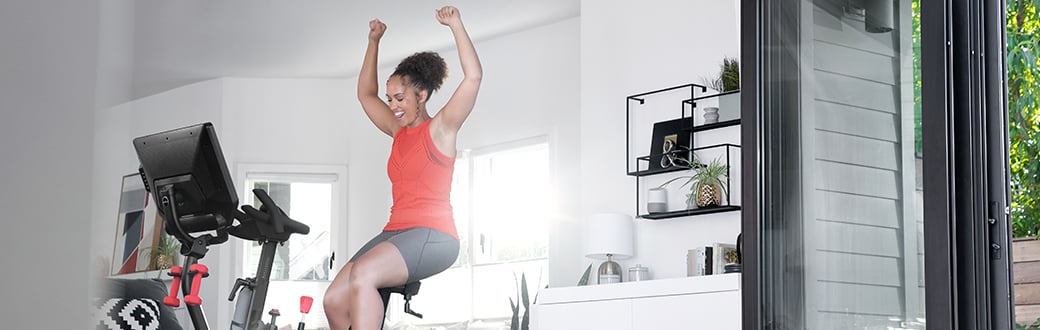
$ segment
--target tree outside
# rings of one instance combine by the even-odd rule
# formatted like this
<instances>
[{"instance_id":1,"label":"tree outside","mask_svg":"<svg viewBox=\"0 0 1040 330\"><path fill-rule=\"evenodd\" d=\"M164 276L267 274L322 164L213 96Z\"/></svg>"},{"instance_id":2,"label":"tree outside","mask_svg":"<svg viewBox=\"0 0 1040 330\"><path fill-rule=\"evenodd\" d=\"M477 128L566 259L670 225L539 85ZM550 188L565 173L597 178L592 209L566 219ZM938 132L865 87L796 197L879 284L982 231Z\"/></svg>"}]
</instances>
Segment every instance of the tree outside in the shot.
<instances>
[{"instance_id":1,"label":"tree outside","mask_svg":"<svg viewBox=\"0 0 1040 330\"><path fill-rule=\"evenodd\" d=\"M1040 8L1040 0L1007 0L1006 5L1007 20L1006 24L1007 40L1007 85L1008 89L1007 102L1009 122L1011 194L1011 217L1014 237L1040 237L1040 79ZM913 49L915 113L915 124L916 152L921 155L921 103L920 50L920 0L914 0L912 4L913 20Z\"/></svg>"},{"instance_id":2,"label":"tree outside","mask_svg":"<svg viewBox=\"0 0 1040 330\"><path fill-rule=\"evenodd\" d=\"M1040 100L1040 29L1040 18L1038 14L1040 0L1007 0L1007 18L1008 94L1007 98L1009 121L1011 184L1011 212L1014 237L1038 237L1040 233Z\"/></svg>"}]
</instances>

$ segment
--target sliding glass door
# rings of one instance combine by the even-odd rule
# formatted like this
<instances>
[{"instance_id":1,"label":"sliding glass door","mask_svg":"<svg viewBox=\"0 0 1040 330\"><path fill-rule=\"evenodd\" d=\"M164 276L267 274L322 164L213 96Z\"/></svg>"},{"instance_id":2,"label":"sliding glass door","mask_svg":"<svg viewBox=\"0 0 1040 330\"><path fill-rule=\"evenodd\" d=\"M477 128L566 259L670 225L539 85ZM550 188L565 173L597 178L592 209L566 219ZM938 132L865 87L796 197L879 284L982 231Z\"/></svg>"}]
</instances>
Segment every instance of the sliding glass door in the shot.
<instances>
[{"instance_id":1,"label":"sliding glass door","mask_svg":"<svg viewBox=\"0 0 1040 330\"><path fill-rule=\"evenodd\" d=\"M999 64L988 64L981 54L992 47L994 58L1003 55L996 45L1003 33L985 34L1003 16L986 17L986 7L1003 8L1002 4L934 2L923 6L916 0L784 0L776 1L742 1L744 28L742 39L743 109L744 172L745 212L744 326L750 329L904 329L1002 328L1010 324L1008 279L1007 218L1001 205L1006 205L1006 158ZM969 31L953 32L954 22L978 28ZM956 53L962 46L969 50L965 57Z\"/></svg>"}]
</instances>

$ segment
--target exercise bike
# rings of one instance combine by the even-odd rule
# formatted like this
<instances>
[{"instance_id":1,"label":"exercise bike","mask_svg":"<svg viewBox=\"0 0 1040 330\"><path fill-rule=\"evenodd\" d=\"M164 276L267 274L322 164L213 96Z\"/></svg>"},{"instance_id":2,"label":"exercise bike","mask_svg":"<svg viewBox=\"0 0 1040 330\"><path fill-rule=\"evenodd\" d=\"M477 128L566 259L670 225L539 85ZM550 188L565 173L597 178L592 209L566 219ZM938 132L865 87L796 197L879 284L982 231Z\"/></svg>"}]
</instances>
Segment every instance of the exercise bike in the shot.
<instances>
[{"instance_id":1,"label":"exercise bike","mask_svg":"<svg viewBox=\"0 0 1040 330\"><path fill-rule=\"evenodd\" d=\"M237 279L228 300L236 301L231 330L259 330L274 329L278 310L272 310L270 324L261 321L277 244L284 244L292 234L308 234L309 227L288 217L263 189L253 189L253 193L263 204L259 209L246 205L238 209L238 198L212 124L205 123L135 138L133 143L141 165L139 171L147 191L153 196L164 221L166 232L181 242L181 254L185 256L183 266L173 266L168 274L173 277L170 293L163 301L165 305L179 306L178 290L183 291L183 299L194 327L198 330L208 330L209 326L201 306L202 301L198 294L202 280L209 275L208 267L197 262L207 254L209 246L226 242L230 235L249 241L259 242L262 248L255 278ZM391 294L398 293L404 297L404 312L423 318L421 314L411 310L410 299L419 292L420 282L413 282L397 287L379 289L386 312ZM307 314L312 301L309 297L301 297L301 312ZM302 319L298 329L303 329Z\"/></svg>"},{"instance_id":2,"label":"exercise bike","mask_svg":"<svg viewBox=\"0 0 1040 330\"><path fill-rule=\"evenodd\" d=\"M262 250L255 278L238 278L228 300L238 299L230 329L273 329L278 310L272 310L270 325L261 321L277 245L284 244L292 234L307 234L310 227L288 217L262 189L253 189L253 193L264 205L259 209L246 205L238 209L238 199L212 124L205 123L136 138L133 142L141 165L139 172L147 190L154 198L165 225L165 231L179 240L181 244L180 253L185 256L183 266L173 266L168 273L173 279L170 294L162 301L167 305L179 307L178 288L183 292L183 299L194 327L199 330L209 330L208 323L201 307L199 292L202 279L209 275L209 269L198 261L206 256L210 246L226 242L230 235L249 241L260 242Z\"/></svg>"}]
</instances>

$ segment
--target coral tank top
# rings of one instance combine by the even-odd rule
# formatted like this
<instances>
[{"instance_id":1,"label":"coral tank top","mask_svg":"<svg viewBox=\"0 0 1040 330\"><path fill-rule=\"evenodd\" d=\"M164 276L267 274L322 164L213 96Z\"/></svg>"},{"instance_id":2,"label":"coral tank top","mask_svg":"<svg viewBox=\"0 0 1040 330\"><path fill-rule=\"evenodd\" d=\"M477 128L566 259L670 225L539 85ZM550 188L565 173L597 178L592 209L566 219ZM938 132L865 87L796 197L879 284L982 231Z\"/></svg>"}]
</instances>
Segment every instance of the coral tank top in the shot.
<instances>
[{"instance_id":1,"label":"coral tank top","mask_svg":"<svg viewBox=\"0 0 1040 330\"><path fill-rule=\"evenodd\" d=\"M395 134L387 166L387 172L392 184L393 203L390 218L384 230L389 231L423 227L431 228L451 235L458 239L450 199L451 186L455 159L447 156L437 149L430 135L429 128L430 119L413 128L403 127Z\"/></svg>"}]
</instances>

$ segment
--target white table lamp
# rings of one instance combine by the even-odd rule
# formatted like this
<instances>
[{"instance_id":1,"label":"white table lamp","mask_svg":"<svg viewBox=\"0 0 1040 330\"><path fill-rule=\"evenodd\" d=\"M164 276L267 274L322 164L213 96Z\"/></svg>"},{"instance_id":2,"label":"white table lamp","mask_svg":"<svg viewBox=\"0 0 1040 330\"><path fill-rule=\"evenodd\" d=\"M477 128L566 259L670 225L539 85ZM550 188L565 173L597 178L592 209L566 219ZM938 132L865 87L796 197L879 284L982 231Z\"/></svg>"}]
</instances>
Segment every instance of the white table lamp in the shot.
<instances>
[{"instance_id":1,"label":"white table lamp","mask_svg":"<svg viewBox=\"0 0 1040 330\"><path fill-rule=\"evenodd\" d=\"M603 284L621 282L622 269L613 259L627 259L633 256L633 221L630 216L612 213L593 214L585 223L585 245L586 257L607 260L600 265L597 275L598 283Z\"/></svg>"}]
</instances>

